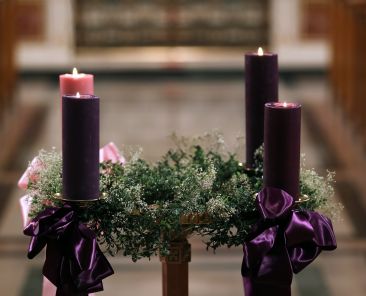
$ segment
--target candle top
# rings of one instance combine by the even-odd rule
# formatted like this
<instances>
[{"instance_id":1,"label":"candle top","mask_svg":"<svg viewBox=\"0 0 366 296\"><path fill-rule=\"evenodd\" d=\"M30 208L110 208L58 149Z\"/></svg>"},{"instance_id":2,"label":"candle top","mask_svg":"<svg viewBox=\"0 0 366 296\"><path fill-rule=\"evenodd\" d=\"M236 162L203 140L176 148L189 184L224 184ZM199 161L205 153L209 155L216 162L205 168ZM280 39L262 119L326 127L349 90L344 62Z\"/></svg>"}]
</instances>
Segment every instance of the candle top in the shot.
<instances>
[{"instance_id":1,"label":"candle top","mask_svg":"<svg viewBox=\"0 0 366 296\"><path fill-rule=\"evenodd\" d=\"M289 102L270 102L265 104L265 107L269 108L278 109L294 109L301 108L301 104L297 103Z\"/></svg>"},{"instance_id":2,"label":"candle top","mask_svg":"<svg viewBox=\"0 0 366 296\"><path fill-rule=\"evenodd\" d=\"M246 53L246 55L253 56L261 57L266 56L277 56L277 54L269 52L264 52L263 48L261 47L259 47L257 51L258 52L252 52Z\"/></svg>"},{"instance_id":3,"label":"candle top","mask_svg":"<svg viewBox=\"0 0 366 296\"><path fill-rule=\"evenodd\" d=\"M77 79L89 76L94 76L91 74L79 73L76 67L74 67L71 74L70 73L66 73L60 76L65 76L70 78Z\"/></svg>"},{"instance_id":4,"label":"candle top","mask_svg":"<svg viewBox=\"0 0 366 296\"><path fill-rule=\"evenodd\" d=\"M67 94L63 95L63 98L72 99L98 99L100 98L96 96L91 94L81 94L78 92L75 94Z\"/></svg>"}]
</instances>

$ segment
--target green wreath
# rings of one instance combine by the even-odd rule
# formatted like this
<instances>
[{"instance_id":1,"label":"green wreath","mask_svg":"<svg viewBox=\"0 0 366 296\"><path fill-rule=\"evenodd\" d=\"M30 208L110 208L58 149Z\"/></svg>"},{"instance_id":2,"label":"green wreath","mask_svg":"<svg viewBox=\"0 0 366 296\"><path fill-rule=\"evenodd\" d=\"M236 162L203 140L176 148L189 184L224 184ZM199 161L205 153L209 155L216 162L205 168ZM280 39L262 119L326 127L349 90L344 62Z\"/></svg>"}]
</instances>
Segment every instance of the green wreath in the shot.
<instances>
[{"instance_id":1,"label":"green wreath","mask_svg":"<svg viewBox=\"0 0 366 296\"><path fill-rule=\"evenodd\" d=\"M112 255L122 250L124 256L131 256L133 261L159 254L163 256L169 254L169 243L180 233L201 235L207 248L215 249L222 246L228 247L241 245L257 219L254 195L262 188L263 165L263 148L258 149L255 156L255 167L248 171L238 159L238 154L227 152L221 134L213 133L195 139L173 137L175 141L175 147L170 150L156 163L149 163L141 158L139 153L133 153L126 164L103 162L100 166L100 189L106 195L105 199L86 208L79 212L80 217L96 234L101 245ZM28 183L28 194L32 199L30 217L36 216L39 212L52 205L60 205L60 201L55 197L57 193L62 192L62 156L54 150L49 152L41 150L38 157L41 165L37 173L37 179ZM301 209L322 211L331 216L336 216L342 206L332 201L334 174L329 172L326 177L319 176L314 170L306 169L302 160L300 176L300 194L308 198L296 206Z\"/></svg>"}]
</instances>

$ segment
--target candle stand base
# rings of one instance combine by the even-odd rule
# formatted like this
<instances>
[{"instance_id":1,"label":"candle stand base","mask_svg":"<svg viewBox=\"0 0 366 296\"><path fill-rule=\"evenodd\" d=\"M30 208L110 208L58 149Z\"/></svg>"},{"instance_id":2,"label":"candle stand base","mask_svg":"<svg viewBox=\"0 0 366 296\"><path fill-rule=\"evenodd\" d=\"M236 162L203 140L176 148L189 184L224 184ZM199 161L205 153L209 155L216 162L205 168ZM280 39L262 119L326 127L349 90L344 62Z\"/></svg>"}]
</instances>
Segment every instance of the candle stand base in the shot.
<instances>
[{"instance_id":1,"label":"candle stand base","mask_svg":"<svg viewBox=\"0 0 366 296\"><path fill-rule=\"evenodd\" d=\"M160 261L162 262L163 293L163 296L188 296L189 292L188 291L188 264L191 260L191 246L187 241L186 237L182 237L170 243L170 254L164 257L160 257Z\"/></svg>"}]
</instances>

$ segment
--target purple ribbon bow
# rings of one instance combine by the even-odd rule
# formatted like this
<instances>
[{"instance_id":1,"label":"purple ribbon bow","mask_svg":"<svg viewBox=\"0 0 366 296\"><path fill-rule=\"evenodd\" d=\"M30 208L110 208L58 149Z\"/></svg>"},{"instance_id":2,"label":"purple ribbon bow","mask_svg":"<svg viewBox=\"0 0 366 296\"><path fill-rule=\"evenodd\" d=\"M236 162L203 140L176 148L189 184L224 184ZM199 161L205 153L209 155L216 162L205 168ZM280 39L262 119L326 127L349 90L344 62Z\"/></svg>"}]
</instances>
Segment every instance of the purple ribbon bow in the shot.
<instances>
[{"instance_id":1,"label":"purple ribbon bow","mask_svg":"<svg viewBox=\"0 0 366 296\"><path fill-rule=\"evenodd\" d=\"M49 279L57 288L57 296L66 295L83 295L104 290L102 280L114 273L112 268L108 261L99 248L94 232L88 228L78 220L77 215L71 206L66 205L61 208L47 208L36 217L29 224L24 230L25 235L32 236L28 250L28 258L33 259L47 244L46 258L43 270L43 275Z\"/></svg>"},{"instance_id":2,"label":"purple ribbon bow","mask_svg":"<svg viewBox=\"0 0 366 296\"><path fill-rule=\"evenodd\" d=\"M319 255L322 250L334 250L336 247L336 239L333 230L331 221L326 217L316 212L310 211L298 211L293 209L294 203L293 197L283 190L275 188L267 187L258 193L256 201L259 212L262 219L256 224L253 231L243 245L244 256L241 270L243 278L245 293L246 296L279 295L283 296L291 295L291 285L293 273L298 273L313 261Z\"/></svg>"}]
</instances>

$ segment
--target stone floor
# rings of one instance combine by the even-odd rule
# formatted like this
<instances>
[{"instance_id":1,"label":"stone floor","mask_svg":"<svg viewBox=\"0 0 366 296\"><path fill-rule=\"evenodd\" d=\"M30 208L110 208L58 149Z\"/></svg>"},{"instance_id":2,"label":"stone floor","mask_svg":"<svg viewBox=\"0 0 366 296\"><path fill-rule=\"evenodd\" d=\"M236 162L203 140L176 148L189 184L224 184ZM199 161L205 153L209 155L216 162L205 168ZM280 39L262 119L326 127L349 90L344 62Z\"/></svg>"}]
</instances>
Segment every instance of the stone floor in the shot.
<instances>
[{"instance_id":1,"label":"stone floor","mask_svg":"<svg viewBox=\"0 0 366 296\"><path fill-rule=\"evenodd\" d=\"M144 148L144 158L152 161L157 159L171 144L167 136L174 131L180 135L197 135L218 128L224 135L229 149L235 149L238 137L244 134L244 93L242 77L219 78L199 77L173 78L127 79L98 75L96 79L96 92L101 98L101 145L113 140L118 146L140 145ZM366 168L362 152L356 149L357 145L344 145L336 138L343 132L352 139L340 118L329 97L330 93L323 77L308 77L281 81L280 98L289 101L296 100L303 104L302 152L306 153L307 165L324 173L327 167L339 171L336 197L346 206L335 226L339 249L332 253L323 253L317 261L295 278L292 291L294 296L343 296L366 296L366 246L365 233L363 229L366 199L362 170ZM3 208L0 213L0 295L15 296L40 295L43 255L33 260L26 259L27 239L23 236L18 199L23 193L15 187L17 179L25 168L28 161L42 148L49 149L54 146L59 150L61 145L60 107L56 76L53 81L38 79L29 79L20 81L17 93L18 101L12 115L17 115L18 106L40 106L46 110L44 119L33 136L23 135L31 138L19 151L12 160L17 165L0 167L0 175L7 190L0 198ZM243 295L240 271L242 253L240 248L219 250L216 254L207 251L198 238L191 238L193 250L190 266L190 296L228 296ZM162 295L160 262L156 258L133 263L130 259L118 256L110 260L116 273L104 281L105 291L99 295ZM16 130L16 125L8 127L11 131ZM19 123L23 118L16 118ZM337 132L331 132L335 127Z\"/></svg>"}]
</instances>

